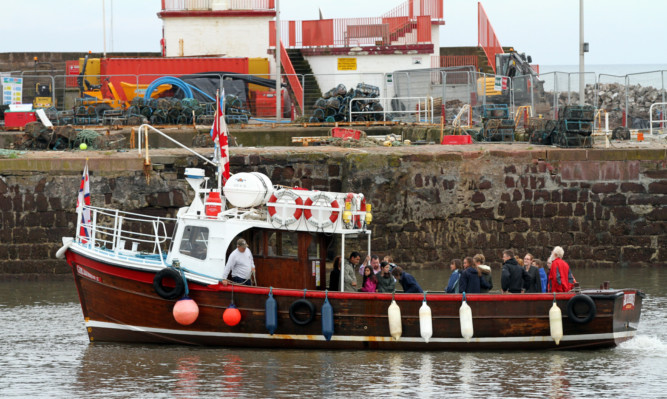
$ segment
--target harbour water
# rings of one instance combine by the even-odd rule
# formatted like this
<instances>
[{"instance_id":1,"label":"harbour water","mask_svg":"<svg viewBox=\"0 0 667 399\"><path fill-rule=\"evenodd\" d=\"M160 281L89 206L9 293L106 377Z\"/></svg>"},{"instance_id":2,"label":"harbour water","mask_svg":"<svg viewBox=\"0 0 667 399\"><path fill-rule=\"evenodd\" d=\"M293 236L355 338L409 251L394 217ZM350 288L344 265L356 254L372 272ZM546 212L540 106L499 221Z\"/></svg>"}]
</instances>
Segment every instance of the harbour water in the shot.
<instances>
[{"instance_id":1,"label":"harbour water","mask_svg":"<svg viewBox=\"0 0 667 399\"><path fill-rule=\"evenodd\" d=\"M664 398L667 394L667 289L667 269L589 269L574 272L584 287L597 287L603 281L609 281L612 288L632 287L642 289L646 294L638 336L614 349L582 351L546 352L466 352L463 344L460 352L296 351L277 348L270 350L100 343L89 343L73 281L43 282L0 282L0 398L88 398L261 397L357 397L550 398L608 398L615 397ZM424 270L413 273L426 289L441 290L448 278L448 272ZM499 286L499 273L494 270L494 284Z\"/></svg>"}]
</instances>

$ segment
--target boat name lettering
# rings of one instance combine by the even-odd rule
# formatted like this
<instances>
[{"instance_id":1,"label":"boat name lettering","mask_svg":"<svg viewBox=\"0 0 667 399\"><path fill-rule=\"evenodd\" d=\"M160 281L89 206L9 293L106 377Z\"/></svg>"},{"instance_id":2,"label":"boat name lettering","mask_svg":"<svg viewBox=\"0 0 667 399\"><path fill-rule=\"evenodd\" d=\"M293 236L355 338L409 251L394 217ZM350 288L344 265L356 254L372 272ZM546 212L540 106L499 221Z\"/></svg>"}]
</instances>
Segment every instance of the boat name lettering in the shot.
<instances>
[{"instance_id":1,"label":"boat name lettering","mask_svg":"<svg viewBox=\"0 0 667 399\"><path fill-rule=\"evenodd\" d=\"M101 279L82 268L81 266L77 265L77 273L82 276L98 282L101 282Z\"/></svg>"}]
</instances>

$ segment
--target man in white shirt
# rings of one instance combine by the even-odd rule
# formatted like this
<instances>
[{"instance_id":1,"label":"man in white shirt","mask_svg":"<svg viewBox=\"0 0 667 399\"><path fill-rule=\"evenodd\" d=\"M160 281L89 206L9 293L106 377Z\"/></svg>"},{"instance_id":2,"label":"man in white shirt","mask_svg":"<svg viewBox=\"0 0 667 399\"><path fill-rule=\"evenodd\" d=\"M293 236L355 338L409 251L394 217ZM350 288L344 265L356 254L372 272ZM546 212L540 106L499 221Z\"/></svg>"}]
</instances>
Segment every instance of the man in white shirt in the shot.
<instances>
[{"instance_id":1,"label":"man in white shirt","mask_svg":"<svg viewBox=\"0 0 667 399\"><path fill-rule=\"evenodd\" d=\"M225 287L229 282L227 278L230 272L232 276L231 281L238 284L251 285L251 275L255 270L253 258L251 252L247 247L247 242L242 238L237 241L237 249L231 253L223 270L223 279L222 283Z\"/></svg>"}]
</instances>

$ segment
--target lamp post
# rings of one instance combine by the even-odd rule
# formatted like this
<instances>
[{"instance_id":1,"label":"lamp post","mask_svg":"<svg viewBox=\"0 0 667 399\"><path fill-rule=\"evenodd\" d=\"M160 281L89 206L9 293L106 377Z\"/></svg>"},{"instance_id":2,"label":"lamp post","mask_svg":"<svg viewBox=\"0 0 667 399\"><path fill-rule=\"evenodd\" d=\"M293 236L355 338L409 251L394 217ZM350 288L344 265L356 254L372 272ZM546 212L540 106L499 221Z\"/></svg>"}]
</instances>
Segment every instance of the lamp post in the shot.
<instances>
[{"instance_id":1,"label":"lamp post","mask_svg":"<svg viewBox=\"0 0 667 399\"><path fill-rule=\"evenodd\" d=\"M579 66L579 105L585 105L585 80L584 74L585 70L584 61L584 53L588 51L588 43L584 43L584 11L583 0L579 0Z\"/></svg>"},{"instance_id":2,"label":"lamp post","mask_svg":"<svg viewBox=\"0 0 667 399\"><path fill-rule=\"evenodd\" d=\"M275 25L276 33L275 45L276 53L276 117L276 123L280 123L282 114L281 109L281 81L280 77L281 65L281 44L280 15L280 11L279 0L275 0L276 16L276 21Z\"/></svg>"}]
</instances>

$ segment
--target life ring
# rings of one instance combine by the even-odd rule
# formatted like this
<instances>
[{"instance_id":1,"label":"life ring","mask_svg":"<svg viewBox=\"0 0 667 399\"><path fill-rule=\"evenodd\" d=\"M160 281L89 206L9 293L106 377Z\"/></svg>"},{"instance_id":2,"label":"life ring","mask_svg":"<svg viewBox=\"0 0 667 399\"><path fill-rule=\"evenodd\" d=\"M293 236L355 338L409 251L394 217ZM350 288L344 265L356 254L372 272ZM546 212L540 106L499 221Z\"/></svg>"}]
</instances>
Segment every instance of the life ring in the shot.
<instances>
[{"instance_id":1,"label":"life ring","mask_svg":"<svg viewBox=\"0 0 667 399\"><path fill-rule=\"evenodd\" d=\"M281 225L281 226L295 223L300 219L303 211L302 207L303 205L303 201L301 197L291 190L277 190L271 197L268 202L276 204L268 206L268 211L272 221ZM296 209L292 215L284 215L284 212L279 212L276 210L276 206L285 208L284 207L290 206L292 202L296 205Z\"/></svg>"},{"instance_id":2,"label":"life ring","mask_svg":"<svg viewBox=\"0 0 667 399\"><path fill-rule=\"evenodd\" d=\"M356 215L354 218L355 223L354 223L357 228L362 228L363 224L362 220L361 215ZM358 211L365 212L366 210L366 202L364 197L362 197Z\"/></svg>"},{"instance_id":3,"label":"life ring","mask_svg":"<svg viewBox=\"0 0 667 399\"><path fill-rule=\"evenodd\" d=\"M339 214L339 210L332 210L329 217L321 219L313 218L313 213L311 209L304 209L304 215L307 221L319 229L331 226L337 221ZM338 209L339 205L337 201L324 193L320 193L308 198L307 198L304 204L306 206L327 206L333 209Z\"/></svg>"},{"instance_id":4,"label":"life ring","mask_svg":"<svg viewBox=\"0 0 667 399\"><path fill-rule=\"evenodd\" d=\"M155 275L153 282L153 286L156 292L161 298L169 300L179 298L184 294L185 286L184 281L179 272L171 268L164 268ZM163 284L163 279L168 278L173 280L175 284L174 287L165 287Z\"/></svg>"},{"instance_id":5,"label":"life ring","mask_svg":"<svg viewBox=\"0 0 667 399\"><path fill-rule=\"evenodd\" d=\"M590 322L596 315L596 307L592 297L582 294L580 295L576 295L569 300L567 306L567 314L569 319L579 324L585 324Z\"/></svg>"},{"instance_id":6,"label":"life ring","mask_svg":"<svg viewBox=\"0 0 667 399\"><path fill-rule=\"evenodd\" d=\"M299 299L294 302L290 305L289 312L290 319L297 325L304 326L308 324L314 320L315 316L315 307L312 302L305 299ZM308 312L308 316L304 319L299 319L296 315L296 311L304 307Z\"/></svg>"}]
</instances>

